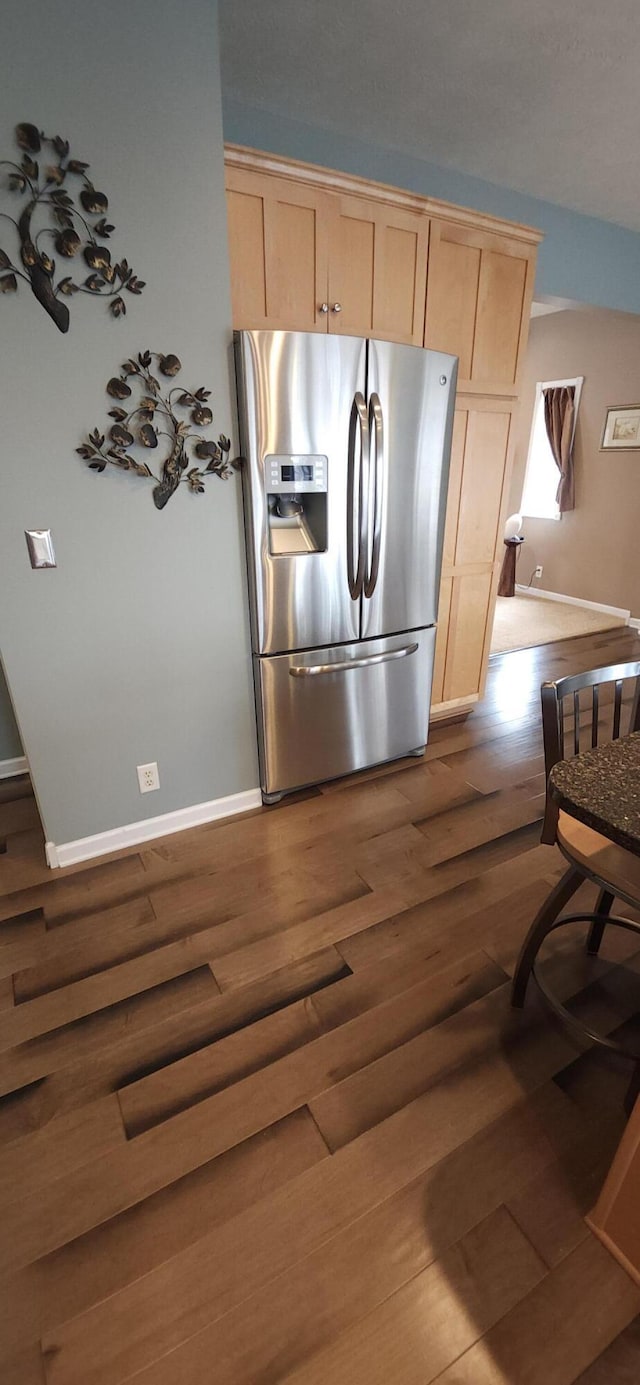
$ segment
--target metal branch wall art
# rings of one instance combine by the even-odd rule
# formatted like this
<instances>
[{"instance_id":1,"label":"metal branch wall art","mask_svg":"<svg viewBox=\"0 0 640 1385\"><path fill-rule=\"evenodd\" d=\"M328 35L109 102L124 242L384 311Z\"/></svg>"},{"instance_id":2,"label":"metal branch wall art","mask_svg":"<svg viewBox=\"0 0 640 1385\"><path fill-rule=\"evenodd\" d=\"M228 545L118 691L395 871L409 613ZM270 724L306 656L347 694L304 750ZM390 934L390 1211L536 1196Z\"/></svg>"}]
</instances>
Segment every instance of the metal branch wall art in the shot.
<instances>
[{"instance_id":1,"label":"metal branch wall art","mask_svg":"<svg viewBox=\"0 0 640 1385\"><path fill-rule=\"evenodd\" d=\"M138 295L146 285L134 275L125 258L112 265L110 252L105 243L116 228L107 220L108 198L95 188L88 175L89 164L69 157L69 142L58 136L48 137L33 124L21 123L16 128L16 139L21 152L20 162L0 160L0 169L8 171L7 184L15 199L21 199L15 216L0 211L0 218L13 226L17 248L12 255L0 247L0 293L15 293L20 279L25 280L36 298L61 332L67 333L69 325L69 309L64 299L80 292L109 299L109 309L115 318L126 314L122 290ZM64 273L56 281L54 251L65 261L80 257L91 272L81 283ZM41 167L38 155L44 156L46 163Z\"/></svg>"},{"instance_id":2,"label":"metal branch wall art","mask_svg":"<svg viewBox=\"0 0 640 1385\"><path fill-rule=\"evenodd\" d=\"M124 363L120 375L111 378L106 387L107 393L119 403L108 412L113 422L106 437L98 428L88 435L86 442L76 450L94 471L101 473L110 465L156 482L153 493L156 508L163 509L180 484L185 483L193 493L204 493L206 479L214 475L222 479L229 479L238 460L229 462L230 440L221 433L216 441L209 440L196 430L209 427L213 421L213 414L207 403L211 393L202 387L192 391L179 386L172 388L163 385L151 368L154 361L159 375L173 379L182 368L177 355L153 353L147 350ZM164 450L155 473L141 457L161 446ZM141 449L136 458L133 448Z\"/></svg>"}]
</instances>

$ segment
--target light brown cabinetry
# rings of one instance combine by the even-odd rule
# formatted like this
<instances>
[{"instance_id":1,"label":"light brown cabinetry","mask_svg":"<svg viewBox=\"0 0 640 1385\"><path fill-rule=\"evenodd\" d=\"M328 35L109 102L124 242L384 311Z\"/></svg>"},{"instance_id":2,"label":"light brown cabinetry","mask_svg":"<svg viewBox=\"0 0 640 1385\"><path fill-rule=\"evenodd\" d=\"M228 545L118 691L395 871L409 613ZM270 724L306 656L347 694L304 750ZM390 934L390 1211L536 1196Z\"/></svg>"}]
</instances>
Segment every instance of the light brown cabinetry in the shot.
<instances>
[{"instance_id":1,"label":"light brown cabinetry","mask_svg":"<svg viewBox=\"0 0 640 1385\"><path fill-rule=\"evenodd\" d=\"M287 179L267 178L250 170L227 168L227 197L233 321L236 328L269 328L327 332L327 314L321 310L327 298L328 247L327 237L328 223L327 202L319 191Z\"/></svg>"},{"instance_id":2,"label":"light brown cabinetry","mask_svg":"<svg viewBox=\"0 0 640 1385\"><path fill-rule=\"evenodd\" d=\"M459 356L458 390L449 487L433 691L434 717L468 710L483 694L502 545L506 485L511 463L512 421L526 340L539 232L334 172L229 146L225 154L234 327L334 332L387 339L441 350Z\"/></svg>"},{"instance_id":3,"label":"light brown cabinetry","mask_svg":"<svg viewBox=\"0 0 640 1385\"><path fill-rule=\"evenodd\" d=\"M318 188L275 177L267 177L251 169L227 167L227 185L229 239L234 326L312 330L378 337L418 345L423 345L429 229L429 219L409 211L354 197L326 194Z\"/></svg>"},{"instance_id":4,"label":"light brown cabinetry","mask_svg":"<svg viewBox=\"0 0 640 1385\"><path fill-rule=\"evenodd\" d=\"M477 699L483 691L498 575L515 400L458 395L454 424L444 544L438 632L433 694L435 708L447 703L449 710Z\"/></svg>"},{"instance_id":5,"label":"light brown cabinetry","mask_svg":"<svg viewBox=\"0 0 640 1385\"><path fill-rule=\"evenodd\" d=\"M335 196L329 215L328 331L376 337L417 345L423 345L429 227L428 218L358 197Z\"/></svg>"},{"instance_id":6,"label":"light brown cabinetry","mask_svg":"<svg viewBox=\"0 0 640 1385\"><path fill-rule=\"evenodd\" d=\"M535 265L535 246L481 229L432 219L424 345L459 356L459 389L484 393L513 394L516 388L528 327L528 315Z\"/></svg>"},{"instance_id":7,"label":"light brown cabinetry","mask_svg":"<svg viewBox=\"0 0 640 1385\"><path fill-rule=\"evenodd\" d=\"M499 568L507 474L511 440L514 400L458 395L453 436L442 565L441 604L439 608L434 681L434 703L436 714L443 703L453 709L480 697L485 679Z\"/></svg>"}]
</instances>

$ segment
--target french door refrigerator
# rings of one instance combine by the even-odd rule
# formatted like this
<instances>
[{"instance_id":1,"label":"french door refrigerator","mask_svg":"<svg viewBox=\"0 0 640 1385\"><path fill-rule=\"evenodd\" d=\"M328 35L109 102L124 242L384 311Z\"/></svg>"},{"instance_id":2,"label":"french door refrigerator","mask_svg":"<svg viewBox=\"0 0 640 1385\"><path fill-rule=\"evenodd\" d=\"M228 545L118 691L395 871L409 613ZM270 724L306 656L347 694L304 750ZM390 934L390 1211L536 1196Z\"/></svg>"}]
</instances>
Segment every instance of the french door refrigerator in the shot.
<instances>
[{"instance_id":1,"label":"french door refrigerator","mask_svg":"<svg viewBox=\"0 0 640 1385\"><path fill-rule=\"evenodd\" d=\"M294 789L414 752L421 753L427 740L442 546L457 367L455 357L415 347L338 335L255 330L235 334L253 656L262 794L267 803Z\"/></svg>"}]
</instances>

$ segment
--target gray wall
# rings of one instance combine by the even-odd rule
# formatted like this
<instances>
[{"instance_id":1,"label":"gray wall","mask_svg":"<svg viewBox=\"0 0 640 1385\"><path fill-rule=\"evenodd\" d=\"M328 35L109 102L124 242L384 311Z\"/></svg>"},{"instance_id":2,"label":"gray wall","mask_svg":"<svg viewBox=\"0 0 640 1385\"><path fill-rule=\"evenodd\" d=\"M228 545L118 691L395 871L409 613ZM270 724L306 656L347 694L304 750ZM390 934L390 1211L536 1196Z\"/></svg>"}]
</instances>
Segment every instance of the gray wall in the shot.
<instances>
[{"instance_id":1,"label":"gray wall","mask_svg":"<svg viewBox=\"0 0 640 1385\"><path fill-rule=\"evenodd\" d=\"M0 767L2 761L22 756L23 752L20 737L1 664L0 665Z\"/></svg>"},{"instance_id":2,"label":"gray wall","mask_svg":"<svg viewBox=\"0 0 640 1385\"><path fill-rule=\"evenodd\" d=\"M476 177L438 166L427 160L385 148L288 118L284 111L278 114L241 103L223 86L224 133L227 140L377 180L543 229L545 237L539 251L536 293L640 313L640 235L629 230L487 182ZM425 135L425 148L428 154L428 131ZM283 88L283 107L287 93Z\"/></svg>"},{"instance_id":3,"label":"gray wall","mask_svg":"<svg viewBox=\"0 0 640 1385\"><path fill-rule=\"evenodd\" d=\"M13 348L3 353L0 405L3 480L0 522L0 643L49 839L59 843L257 785L239 481L212 481L204 497L181 491L161 514L154 509L150 485L120 473L93 474L74 453L85 429L107 420L105 383L128 355L144 348L178 354L183 362L182 382L210 387L217 427L235 435L230 355L230 317L215 0L190 0L186 8L171 0L111 0L107 8L95 0L66 0L63 7L40 0L3 0L3 82L0 91L0 154L11 155L14 125L23 119L71 139L72 154L91 163L95 184L109 195L114 257L125 255L148 287L140 298L130 297L127 319L112 321L105 306L83 295L73 300L70 333L61 336L25 286L0 301L3 339ZM53 529L59 565L56 571L31 572L23 530L47 525ZM161 791L141 798L134 766L158 760Z\"/></svg>"}]
</instances>

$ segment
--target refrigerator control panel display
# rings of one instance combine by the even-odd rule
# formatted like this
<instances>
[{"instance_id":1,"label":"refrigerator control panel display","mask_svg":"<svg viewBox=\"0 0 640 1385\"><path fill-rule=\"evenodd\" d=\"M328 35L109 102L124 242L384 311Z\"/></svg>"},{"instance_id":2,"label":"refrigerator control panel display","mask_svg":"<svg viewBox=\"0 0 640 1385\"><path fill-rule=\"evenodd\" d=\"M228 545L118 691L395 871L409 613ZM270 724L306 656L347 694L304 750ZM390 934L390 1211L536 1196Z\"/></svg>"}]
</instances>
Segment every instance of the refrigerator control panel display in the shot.
<instances>
[{"instance_id":1,"label":"refrigerator control panel display","mask_svg":"<svg viewBox=\"0 0 640 1385\"><path fill-rule=\"evenodd\" d=\"M281 464L280 469L280 478L284 481L313 481L314 477L314 469L313 464L308 464Z\"/></svg>"},{"instance_id":2,"label":"refrigerator control panel display","mask_svg":"<svg viewBox=\"0 0 640 1385\"><path fill-rule=\"evenodd\" d=\"M264 459L264 469L265 487L268 493L276 494L296 492L301 493L322 493L327 491L327 457L323 455L285 455L269 454Z\"/></svg>"}]
</instances>

